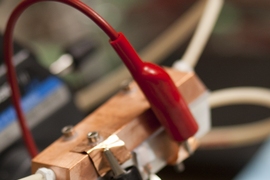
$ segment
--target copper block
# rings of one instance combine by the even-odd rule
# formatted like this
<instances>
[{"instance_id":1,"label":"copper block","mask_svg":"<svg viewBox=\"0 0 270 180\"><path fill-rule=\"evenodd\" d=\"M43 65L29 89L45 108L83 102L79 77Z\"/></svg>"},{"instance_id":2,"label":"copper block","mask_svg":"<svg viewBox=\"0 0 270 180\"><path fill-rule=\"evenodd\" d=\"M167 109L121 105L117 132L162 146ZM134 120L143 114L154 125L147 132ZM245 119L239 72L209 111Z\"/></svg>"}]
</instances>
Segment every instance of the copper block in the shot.
<instances>
[{"instance_id":1,"label":"copper block","mask_svg":"<svg viewBox=\"0 0 270 180\"><path fill-rule=\"evenodd\" d=\"M79 123L74 128L77 133L75 137L68 140L62 136L32 160L32 172L34 172L41 167L49 167L55 172L58 180L97 180L98 174L92 162L89 158L87 154L71 151L87 140L86 139L87 132L98 131L103 137L105 139L114 134L118 136L124 142L127 149L131 151L143 142L159 128L160 124L155 116L152 112L149 104L135 82L132 82L128 91L122 91L111 98L99 108ZM206 91L204 86L194 73L185 73L169 69L166 70L168 72L181 92L187 103L190 103ZM166 146L160 146L160 153L163 154L168 163L173 163L178 159L179 145L175 142L164 136L162 143L166 144ZM162 134L166 137L166 132ZM171 151L168 153L168 148Z\"/></svg>"}]
</instances>

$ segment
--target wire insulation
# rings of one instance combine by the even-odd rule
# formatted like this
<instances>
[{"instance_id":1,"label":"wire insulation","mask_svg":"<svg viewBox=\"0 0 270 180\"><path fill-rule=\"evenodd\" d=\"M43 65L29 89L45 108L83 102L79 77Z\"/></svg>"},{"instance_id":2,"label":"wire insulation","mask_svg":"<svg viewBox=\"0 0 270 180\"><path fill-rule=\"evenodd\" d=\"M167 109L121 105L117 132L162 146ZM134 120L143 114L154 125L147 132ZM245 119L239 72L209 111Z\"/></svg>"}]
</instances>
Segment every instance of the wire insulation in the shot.
<instances>
[{"instance_id":1,"label":"wire insulation","mask_svg":"<svg viewBox=\"0 0 270 180\"><path fill-rule=\"evenodd\" d=\"M224 148L240 146L252 144L257 143L264 140L268 138L270 134L270 118L252 123L248 123L243 125L239 125L222 127L216 127L214 128L200 140L200 148L207 149L220 148ZM238 88L229 88L215 91L210 95L209 102L211 108L216 108L224 106L242 104L248 104L262 106L270 108L270 90L265 88L251 87L240 87Z\"/></svg>"},{"instance_id":2,"label":"wire insulation","mask_svg":"<svg viewBox=\"0 0 270 180\"><path fill-rule=\"evenodd\" d=\"M209 101L211 108L215 108L223 106L231 105L236 104L251 104L263 106L270 108L270 90L265 88L253 87L237 87L235 88L230 88L219 90L212 92L209 98Z\"/></svg>"},{"instance_id":3,"label":"wire insulation","mask_svg":"<svg viewBox=\"0 0 270 180\"><path fill-rule=\"evenodd\" d=\"M200 139L200 144L199 148L204 149L213 149L230 148L234 147L245 146L253 144L258 143L269 138L270 132L270 118L266 118L268 119L261 120L257 122L231 126L219 127L213 128L210 132Z\"/></svg>"},{"instance_id":4,"label":"wire insulation","mask_svg":"<svg viewBox=\"0 0 270 180\"><path fill-rule=\"evenodd\" d=\"M171 53L174 51L190 36L192 31L196 26L204 9L205 1L201 0L193 4L191 8L181 16L171 25L139 53L142 60L146 60L149 62L159 63L167 57ZM131 78L131 75L122 63L118 68L109 73L96 82L94 82L89 85L75 94L75 102L78 107L82 110L86 112L95 107L97 104L102 102L107 97L115 92L119 89L119 84L123 81L127 79ZM107 85L110 84L110 86ZM95 94L95 96L92 95Z\"/></svg>"},{"instance_id":5,"label":"wire insulation","mask_svg":"<svg viewBox=\"0 0 270 180\"><path fill-rule=\"evenodd\" d=\"M178 63L182 63L186 64L191 67L195 67L204 48L208 40L220 13L224 0L208 0L204 11L201 19L198 25L190 43L181 60L177 62L174 63L174 67L176 68Z\"/></svg>"},{"instance_id":6,"label":"wire insulation","mask_svg":"<svg viewBox=\"0 0 270 180\"><path fill-rule=\"evenodd\" d=\"M95 22L110 38L111 40L115 40L118 36L118 33L101 17L94 11L89 7L83 3L77 0L24 0L18 5L12 13L8 21L6 29L4 35L4 53L5 61L7 68L7 74L12 93L12 99L18 118L24 141L26 145L28 151L32 158L36 156L38 152L37 148L35 144L31 133L27 125L20 102L20 93L17 82L16 76L15 69L12 63L13 51L13 46L12 42L13 38L13 32L17 21L21 14L30 6L36 3L46 1L51 1L60 2L66 4L75 8L80 11Z\"/></svg>"}]
</instances>

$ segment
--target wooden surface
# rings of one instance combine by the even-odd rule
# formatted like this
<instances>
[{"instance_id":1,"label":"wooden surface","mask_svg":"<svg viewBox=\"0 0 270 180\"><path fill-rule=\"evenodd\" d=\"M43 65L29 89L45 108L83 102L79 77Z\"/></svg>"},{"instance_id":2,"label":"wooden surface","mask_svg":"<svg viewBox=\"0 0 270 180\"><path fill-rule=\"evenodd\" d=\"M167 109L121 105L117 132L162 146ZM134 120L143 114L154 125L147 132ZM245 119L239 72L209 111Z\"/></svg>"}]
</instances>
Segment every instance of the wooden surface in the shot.
<instances>
[{"instance_id":1,"label":"wooden surface","mask_svg":"<svg viewBox=\"0 0 270 180\"><path fill-rule=\"evenodd\" d=\"M58 180L82 180L86 179L95 180L98 176L87 154L72 152L71 150L86 140L87 133L93 131L98 131L105 140L110 134L116 134L119 138L125 142L127 149L131 151L145 140L159 128L160 124L150 109L149 104L136 84L137 83L132 83L129 91L122 91L120 92L110 99L99 108L75 126L76 135L71 139L60 138L33 159L32 164L32 171L35 172L40 167L48 167L54 170ZM192 73L184 73L171 70L167 70L179 89L186 101L186 102L190 103L204 92L205 92L205 88L196 76ZM177 144L168 138L162 143L171 148L171 153L165 153L166 149L160 149L160 153L164 152L165 158L169 161L176 160L177 156L178 148Z\"/></svg>"}]
</instances>

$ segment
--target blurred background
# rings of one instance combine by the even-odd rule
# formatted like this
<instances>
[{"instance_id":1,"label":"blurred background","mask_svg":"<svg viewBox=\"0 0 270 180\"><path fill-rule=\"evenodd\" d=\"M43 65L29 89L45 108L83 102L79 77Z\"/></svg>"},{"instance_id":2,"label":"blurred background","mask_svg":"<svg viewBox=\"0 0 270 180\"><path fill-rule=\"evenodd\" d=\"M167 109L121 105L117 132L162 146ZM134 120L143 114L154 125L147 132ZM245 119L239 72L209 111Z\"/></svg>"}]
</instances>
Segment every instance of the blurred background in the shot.
<instances>
[{"instance_id":1,"label":"blurred background","mask_svg":"<svg viewBox=\"0 0 270 180\"><path fill-rule=\"evenodd\" d=\"M17 69L24 73L19 74L21 81L20 87L22 92L46 83L49 78L56 78L57 86L61 86L67 94L61 103L53 109L49 109L41 115L29 115L33 120L32 124L34 136L41 150L60 136L62 127L69 124L75 124L105 101L120 89L121 81L130 79L121 62L108 43L108 38L85 16L73 9L62 4L51 2L44 2L35 5L28 9L19 20L15 32L15 55L27 51L29 55L22 58L25 65L18 65ZM210 39L196 67L195 71L210 91L231 87L248 86L257 86L269 88L270 84L269 58L270 54L270 2L266 0L253 1L249 0L226 1ZM181 58L186 49L202 10L204 1L186 0L135 0L84 0L84 2L93 8L115 28L119 31L123 32L145 60L149 60L170 67L174 61ZM178 174L172 166L164 168L158 175L164 180L183 179L234 179L255 155L262 144L236 148L212 150L199 150L191 157L184 162L186 168L184 172ZM30 163L18 134L12 143L7 144L0 152L0 179L16 179L30 173L29 169ZM265 108L246 105L217 108L212 111L212 126L220 126L233 125L256 121L270 116L269 110ZM0 34L3 34L7 20L11 12L21 0L0 0ZM179 28L179 35L176 42L163 53L151 51L157 44L162 47L164 41L158 41L160 37L165 37L171 28ZM10 99L8 97L1 101L0 111L2 115L10 105ZM45 99L39 99L40 109L54 103L51 99L48 103ZM0 88L4 89L6 82L3 74L0 78ZM31 107L28 113L39 112ZM3 56L1 47L0 62L3 63ZM0 128L0 135L5 131ZM47 97L54 98L50 93ZM15 128L11 132L19 130ZM52 90L50 92L58 94Z\"/></svg>"}]
</instances>

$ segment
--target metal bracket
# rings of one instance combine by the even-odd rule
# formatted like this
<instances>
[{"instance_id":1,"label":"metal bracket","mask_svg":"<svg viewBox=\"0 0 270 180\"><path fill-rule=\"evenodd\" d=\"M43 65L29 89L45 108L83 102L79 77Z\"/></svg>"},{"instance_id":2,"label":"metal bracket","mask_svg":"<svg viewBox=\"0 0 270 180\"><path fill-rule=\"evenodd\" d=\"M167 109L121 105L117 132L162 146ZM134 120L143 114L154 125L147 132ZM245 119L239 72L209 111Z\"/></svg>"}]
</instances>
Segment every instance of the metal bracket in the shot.
<instances>
[{"instance_id":1,"label":"metal bracket","mask_svg":"<svg viewBox=\"0 0 270 180\"><path fill-rule=\"evenodd\" d=\"M109 148L117 160L119 164L121 164L125 162L131 158L132 157L131 153L125 146L125 142L121 140L120 140L118 136L114 134L110 136L106 139L100 143L94 146L86 139L82 143L78 145L72 150L73 152L82 153L86 153L92 161L97 171L100 176L104 176L111 168L109 163L105 157L103 152L105 148Z\"/></svg>"}]
</instances>

